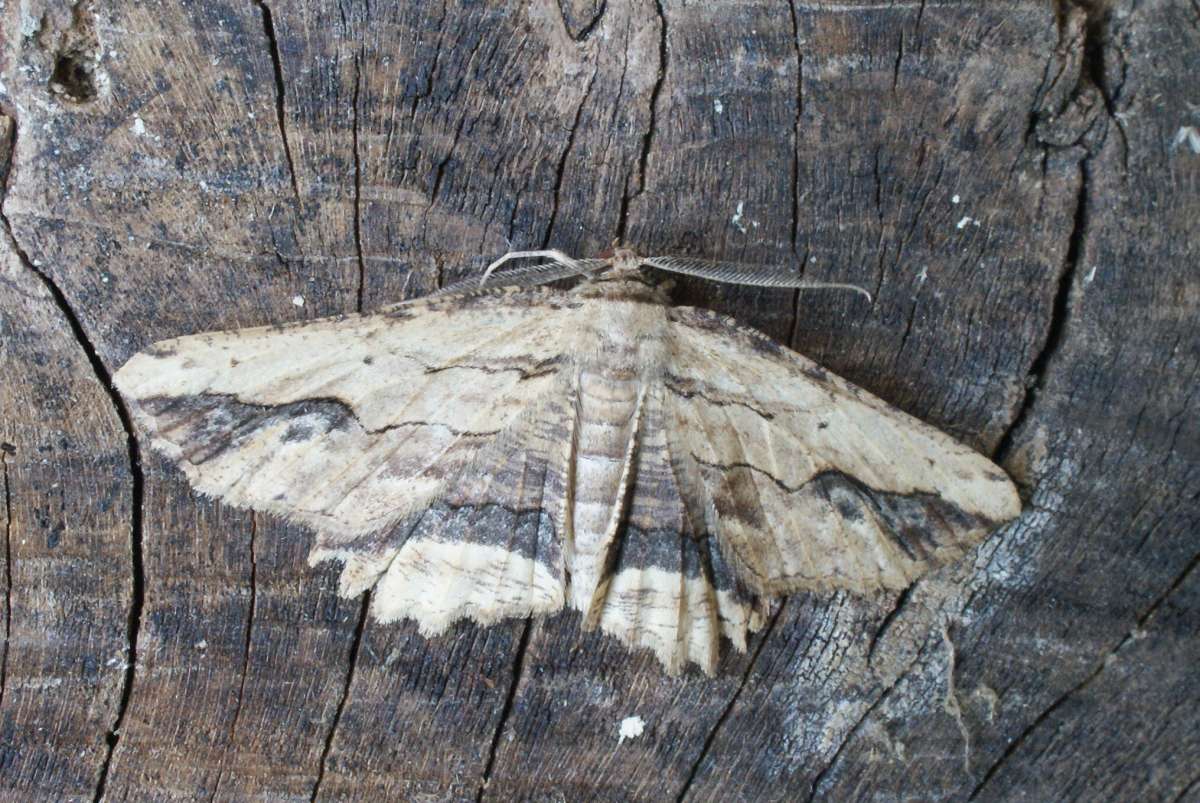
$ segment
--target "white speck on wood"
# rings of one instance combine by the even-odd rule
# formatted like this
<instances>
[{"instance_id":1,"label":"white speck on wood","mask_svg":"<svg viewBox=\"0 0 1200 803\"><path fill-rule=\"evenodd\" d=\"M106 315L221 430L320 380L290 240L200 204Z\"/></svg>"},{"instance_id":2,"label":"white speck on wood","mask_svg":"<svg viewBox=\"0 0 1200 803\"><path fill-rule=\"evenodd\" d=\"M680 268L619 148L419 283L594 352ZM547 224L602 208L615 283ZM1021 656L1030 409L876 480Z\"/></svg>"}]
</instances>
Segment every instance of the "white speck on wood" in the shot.
<instances>
[{"instance_id":1,"label":"white speck on wood","mask_svg":"<svg viewBox=\"0 0 1200 803\"><path fill-rule=\"evenodd\" d=\"M747 227L743 224L744 214L744 201L739 201L734 215L731 219L732 224L743 233L747 233Z\"/></svg>"},{"instance_id":2,"label":"white speck on wood","mask_svg":"<svg viewBox=\"0 0 1200 803\"><path fill-rule=\"evenodd\" d=\"M631 739L639 737L644 733L645 725L644 720L639 716L635 715L624 718L621 722L619 728L619 745L626 739Z\"/></svg>"},{"instance_id":3,"label":"white speck on wood","mask_svg":"<svg viewBox=\"0 0 1200 803\"><path fill-rule=\"evenodd\" d=\"M717 114L721 114L723 111L723 105L720 99L714 99L713 104L714 112Z\"/></svg>"},{"instance_id":4,"label":"white speck on wood","mask_svg":"<svg viewBox=\"0 0 1200 803\"><path fill-rule=\"evenodd\" d=\"M291 300L292 304L297 307L302 307L305 305L305 301L304 297L300 295L295 295Z\"/></svg>"},{"instance_id":5,"label":"white speck on wood","mask_svg":"<svg viewBox=\"0 0 1200 803\"><path fill-rule=\"evenodd\" d=\"M1093 265L1088 272L1084 278L1084 284L1087 285L1091 284L1094 280L1097 272L1097 266Z\"/></svg>"},{"instance_id":6,"label":"white speck on wood","mask_svg":"<svg viewBox=\"0 0 1200 803\"><path fill-rule=\"evenodd\" d=\"M135 115L131 128L132 133L136 136L144 136L146 133L146 128L144 122L140 117Z\"/></svg>"},{"instance_id":7,"label":"white speck on wood","mask_svg":"<svg viewBox=\"0 0 1200 803\"><path fill-rule=\"evenodd\" d=\"M1181 126L1178 130L1172 144L1172 151L1182 145L1186 144L1193 154L1200 155L1200 131L1194 126Z\"/></svg>"},{"instance_id":8,"label":"white speck on wood","mask_svg":"<svg viewBox=\"0 0 1200 803\"><path fill-rule=\"evenodd\" d=\"M951 198L951 203L954 204L958 204L960 203L961 199L960 195L956 194Z\"/></svg>"}]
</instances>

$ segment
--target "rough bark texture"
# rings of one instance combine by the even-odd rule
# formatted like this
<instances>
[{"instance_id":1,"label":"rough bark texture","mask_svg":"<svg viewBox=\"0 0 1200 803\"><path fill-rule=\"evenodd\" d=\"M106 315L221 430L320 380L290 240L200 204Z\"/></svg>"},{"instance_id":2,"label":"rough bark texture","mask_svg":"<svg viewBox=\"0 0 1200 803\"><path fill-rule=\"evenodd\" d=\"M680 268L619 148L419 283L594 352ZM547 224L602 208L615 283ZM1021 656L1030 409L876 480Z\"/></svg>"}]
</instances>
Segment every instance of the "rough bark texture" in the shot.
<instances>
[{"instance_id":1,"label":"rough bark texture","mask_svg":"<svg viewBox=\"0 0 1200 803\"><path fill-rule=\"evenodd\" d=\"M1200 228L1200 7L1192 0L1129 0L1054 8L1040 1L704 3L541 0L525 4L259 2L149 5L0 2L0 173L5 177L0 249L0 460L3 470L3 643L0 647L0 792L6 799L327 798L466 800L1200 799L1200 541L1200 326ZM365 625L363 601L337 598L334 568L306 566L307 532L196 497L175 469L142 449L108 377L134 351L163 336L372 308L467 275L507 249L549 245L587 256L619 238L644 250L803 266L808 277L856 282L876 293L873 307L842 297L682 283L677 300L730 312L1002 461L1027 492L1026 512L961 562L895 595L788 598L746 656L727 651L717 679L665 677L654 659L580 630L577 614L420 638L412 624ZM646 721L645 734L619 742L618 724L632 714Z\"/></svg>"}]
</instances>

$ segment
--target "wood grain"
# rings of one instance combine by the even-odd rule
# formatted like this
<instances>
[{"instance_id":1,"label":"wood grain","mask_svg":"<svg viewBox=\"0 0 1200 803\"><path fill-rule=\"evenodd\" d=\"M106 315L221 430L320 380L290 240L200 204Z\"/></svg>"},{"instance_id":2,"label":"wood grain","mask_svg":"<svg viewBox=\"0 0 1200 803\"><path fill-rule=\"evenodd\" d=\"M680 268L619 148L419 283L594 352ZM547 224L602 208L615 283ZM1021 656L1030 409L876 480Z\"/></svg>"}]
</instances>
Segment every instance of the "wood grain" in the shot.
<instances>
[{"instance_id":1,"label":"wood grain","mask_svg":"<svg viewBox=\"0 0 1200 803\"><path fill-rule=\"evenodd\" d=\"M0 252L0 428L4 478L4 646L0 656L0 796L9 799L327 798L604 800L1005 799L1195 799L1200 789L1200 685L1195 681L1200 443L1197 432L1200 158L1176 133L1197 121L1200 15L1192 1L1032 2L594 3L540 0L526 4L211 3L181 7L31 2L0 7L0 104L6 172ZM790 596L743 656L727 650L716 679L664 676L654 660L580 628L577 614L420 637L412 624L364 625L362 604L336 600L336 571L305 565L309 533L207 502L134 441L108 376L133 352L166 336L377 307L467 275L510 248L551 246L590 256L619 236L642 250L802 266L809 278L861 283L877 295L871 308L836 295L680 283L679 301L734 314L907 411L994 455L1024 486L1025 514L961 563L895 594ZM645 734L618 742L620 720L637 714Z\"/></svg>"}]
</instances>

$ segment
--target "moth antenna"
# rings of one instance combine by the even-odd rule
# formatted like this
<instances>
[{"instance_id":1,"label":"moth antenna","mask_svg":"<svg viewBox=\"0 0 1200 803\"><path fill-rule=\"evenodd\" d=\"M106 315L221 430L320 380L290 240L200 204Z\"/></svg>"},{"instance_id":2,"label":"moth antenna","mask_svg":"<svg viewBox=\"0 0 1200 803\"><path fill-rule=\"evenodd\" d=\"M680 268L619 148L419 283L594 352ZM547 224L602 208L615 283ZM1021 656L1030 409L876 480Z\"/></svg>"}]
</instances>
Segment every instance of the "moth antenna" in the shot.
<instances>
[{"instance_id":1,"label":"moth antenna","mask_svg":"<svg viewBox=\"0 0 1200 803\"><path fill-rule=\"evenodd\" d=\"M741 264L703 260L687 257L658 256L642 258L642 263L671 273L693 276L717 282L743 285L800 289L838 289L855 291L866 297L869 303L873 303L873 298L867 290L856 285L840 283L813 282L804 279L796 273L775 268L764 268Z\"/></svg>"},{"instance_id":2,"label":"moth antenna","mask_svg":"<svg viewBox=\"0 0 1200 803\"><path fill-rule=\"evenodd\" d=\"M558 249L540 249L542 250L510 251L488 265L479 281L479 287L483 287L493 272L508 261L521 258L544 258L565 266L573 267L578 266L579 262ZM585 271L580 267L579 274Z\"/></svg>"},{"instance_id":3,"label":"moth antenna","mask_svg":"<svg viewBox=\"0 0 1200 803\"><path fill-rule=\"evenodd\" d=\"M571 265L557 262L541 262L494 273L491 277L493 281L491 286L526 286L543 284L584 274L589 274L602 269L608 265L608 260L590 259L586 260L572 260ZM426 297L450 295L481 289L481 281L473 277L455 282L427 295Z\"/></svg>"},{"instance_id":4,"label":"moth antenna","mask_svg":"<svg viewBox=\"0 0 1200 803\"><path fill-rule=\"evenodd\" d=\"M515 284L527 284L553 280L553 273L567 270L557 262L543 262L532 265L524 266L498 274L498 286L506 286L510 283ZM449 295L481 289L486 279L477 279L472 277L460 280L445 286L434 292L429 296ZM534 277L532 282L528 281L530 276ZM549 274L552 278L542 278ZM511 281L518 279L522 281Z\"/></svg>"}]
</instances>

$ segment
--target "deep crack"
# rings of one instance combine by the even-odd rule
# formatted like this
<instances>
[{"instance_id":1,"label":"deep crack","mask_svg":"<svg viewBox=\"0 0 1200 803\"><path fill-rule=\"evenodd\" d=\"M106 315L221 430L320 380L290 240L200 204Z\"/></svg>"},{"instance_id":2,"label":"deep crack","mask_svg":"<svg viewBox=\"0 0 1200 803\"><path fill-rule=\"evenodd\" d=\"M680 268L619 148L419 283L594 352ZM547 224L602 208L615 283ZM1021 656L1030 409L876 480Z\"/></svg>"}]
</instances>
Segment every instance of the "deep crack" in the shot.
<instances>
[{"instance_id":1,"label":"deep crack","mask_svg":"<svg viewBox=\"0 0 1200 803\"><path fill-rule=\"evenodd\" d=\"M803 84L803 54L800 49L799 36L799 24L795 0L789 0L789 7L792 30L792 43L796 61L795 114L793 122L792 140L791 185L791 217L790 246L792 258L797 258L797 244L799 236L799 156L800 134L804 107ZM793 348L797 347L797 338L800 322L800 297L803 290L797 288L792 294L792 318L788 328L789 334L788 345ZM804 256L799 260L798 271L802 277L807 269L808 248L806 243Z\"/></svg>"},{"instance_id":2,"label":"deep crack","mask_svg":"<svg viewBox=\"0 0 1200 803\"><path fill-rule=\"evenodd\" d=\"M297 215L302 211L302 201L292 152L287 131L285 101L285 85L282 66L282 62L271 10L264 0L256 0L263 18L264 33L268 43L274 73L276 118L293 191L297 206Z\"/></svg>"},{"instance_id":3,"label":"deep crack","mask_svg":"<svg viewBox=\"0 0 1200 803\"><path fill-rule=\"evenodd\" d=\"M364 309L364 300L366 273L365 259L362 245L361 210L361 189L362 179L359 132L359 102L361 79L361 52L355 55L354 62L355 83L352 98L352 138L354 177L353 210L353 233L358 265L358 282L356 296L356 311L362 313Z\"/></svg>"},{"instance_id":4,"label":"deep crack","mask_svg":"<svg viewBox=\"0 0 1200 803\"><path fill-rule=\"evenodd\" d=\"M0 655L0 710L2 710L7 681L7 671L9 647L11 636L12 588L12 556L11 552L12 510L10 481L7 462L8 452L3 448L9 445L4 443L0 447L0 471L3 481L5 520L4 540L5 556L4 560L5 586L5 602L3 651Z\"/></svg>"},{"instance_id":5,"label":"deep crack","mask_svg":"<svg viewBox=\"0 0 1200 803\"><path fill-rule=\"evenodd\" d=\"M591 94L596 75L594 70L578 106L562 153L557 166L553 197L553 206L541 245L542 250L548 248L552 237L560 206L561 191L564 179L566 164L574 145L576 133L580 124L583 111ZM517 207L514 203L514 215Z\"/></svg>"},{"instance_id":6,"label":"deep crack","mask_svg":"<svg viewBox=\"0 0 1200 803\"><path fill-rule=\"evenodd\" d=\"M360 652L363 635L366 626L371 594L369 590L364 593L354 634L352 639L349 664L346 677L330 728L325 738L318 766L318 772L311 795L310 800L316 802L325 776L328 760L337 730L350 694Z\"/></svg>"},{"instance_id":7,"label":"deep crack","mask_svg":"<svg viewBox=\"0 0 1200 803\"><path fill-rule=\"evenodd\" d=\"M990 767L968 797L968 801L975 800L1008 760L1021 748L1030 736L1072 697L1086 688L1100 676L1113 658L1129 643L1137 639L1137 635L1155 614L1163 603L1175 592L1200 565L1200 554L1198 552L1168 586L1135 621L1134 625L1113 648L1104 653L1090 672L1080 681L1058 697L1019 733Z\"/></svg>"},{"instance_id":8,"label":"deep crack","mask_svg":"<svg viewBox=\"0 0 1200 803\"><path fill-rule=\"evenodd\" d=\"M1071 301L1077 272L1089 232L1092 203L1092 159L1102 151L1109 129L1106 124L1095 138L1091 136L1095 123L1089 123L1079 134L1072 146L1084 147L1085 152L1079 163L1080 178L1073 221L1053 303L1051 316L1041 348L1032 361L1028 376L1028 388L1012 421L1004 433L992 456L998 462L1006 462L1014 449L1014 439L1028 418L1038 395L1045 389L1048 366L1063 344L1071 313ZM1116 85L1109 79L1105 65L1109 10L1104 4L1075 0L1059 0L1059 27L1064 24L1067 12L1071 7L1083 8L1086 15L1083 37L1078 46L1083 50L1076 87L1072 90L1069 103L1083 103L1088 93L1100 93L1106 116L1116 127L1122 139L1126 160L1128 146L1115 104L1124 83L1124 72ZM1040 87L1028 135L1035 135L1040 120L1037 110L1045 94ZM1056 147L1046 143L1043 148Z\"/></svg>"},{"instance_id":9,"label":"deep crack","mask_svg":"<svg viewBox=\"0 0 1200 803\"><path fill-rule=\"evenodd\" d=\"M581 43L587 41L605 15L607 8L607 0L602 0L598 9L593 17L576 33L572 33L565 13L562 7L562 0L558 0L558 6L560 17L563 21L564 29L571 40L577 43Z\"/></svg>"},{"instance_id":10,"label":"deep crack","mask_svg":"<svg viewBox=\"0 0 1200 803\"><path fill-rule=\"evenodd\" d=\"M630 202L644 192L648 162L656 130L658 101L665 81L668 64L668 51L667 44L668 28L667 19L661 0L655 0L655 7L660 20L660 30L658 70L655 82L651 90L649 102L649 122L645 133L642 138L637 170L638 188L631 193L628 188L628 180L621 202L617 230L617 238L621 243L625 242Z\"/></svg>"},{"instance_id":11,"label":"deep crack","mask_svg":"<svg viewBox=\"0 0 1200 803\"><path fill-rule=\"evenodd\" d=\"M475 798L476 803L481 803L490 781L503 731L511 715L519 685L524 669L524 664L532 629L532 618L527 618L520 637L514 663L510 685L490 746L488 756Z\"/></svg>"},{"instance_id":12,"label":"deep crack","mask_svg":"<svg viewBox=\"0 0 1200 803\"><path fill-rule=\"evenodd\" d=\"M1047 369L1051 360L1062 346L1070 316L1071 298L1078 267L1088 231L1091 205L1091 156L1085 156L1080 163L1080 181L1073 223L1062 268L1059 275L1050 319L1042 346L1033 360L1028 374L1030 383L1019 408L1000 440L993 454L995 461L1002 464L1011 456L1016 436L1031 413L1035 401L1046 385Z\"/></svg>"},{"instance_id":13,"label":"deep crack","mask_svg":"<svg viewBox=\"0 0 1200 803\"><path fill-rule=\"evenodd\" d=\"M870 639L866 656L866 665L871 666L878 644L883 638L910 601L914 589L919 581L913 581L900 592L895 599L892 607L882 620Z\"/></svg>"},{"instance_id":14,"label":"deep crack","mask_svg":"<svg viewBox=\"0 0 1200 803\"><path fill-rule=\"evenodd\" d=\"M37 277L48 291L92 367L93 372L112 404L126 436L126 447L131 477L131 600L126 623L127 653L123 682L116 717L105 738L107 749L98 778L95 800L99 801L103 796L111 763L130 701L137 660L137 642L144 603L144 569L142 559L142 509L144 480L142 472L140 450L128 409L113 384L111 376L85 332L81 322L60 288L32 261L16 239L14 230L6 214L0 210L0 218L11 247L25 267Z\"/></svg>"}]
</instances>

